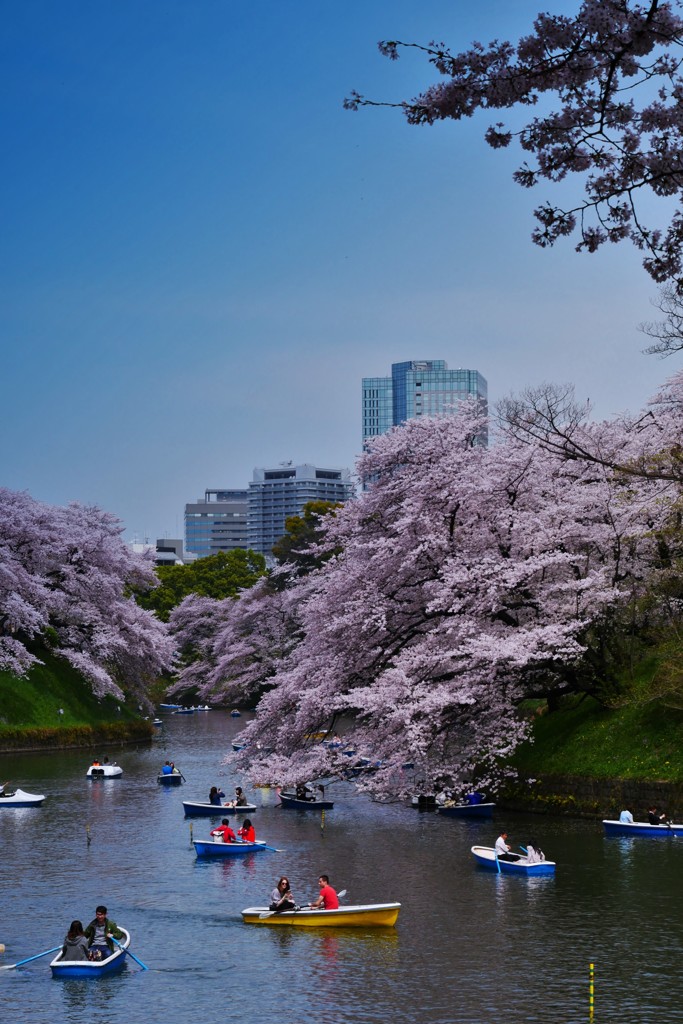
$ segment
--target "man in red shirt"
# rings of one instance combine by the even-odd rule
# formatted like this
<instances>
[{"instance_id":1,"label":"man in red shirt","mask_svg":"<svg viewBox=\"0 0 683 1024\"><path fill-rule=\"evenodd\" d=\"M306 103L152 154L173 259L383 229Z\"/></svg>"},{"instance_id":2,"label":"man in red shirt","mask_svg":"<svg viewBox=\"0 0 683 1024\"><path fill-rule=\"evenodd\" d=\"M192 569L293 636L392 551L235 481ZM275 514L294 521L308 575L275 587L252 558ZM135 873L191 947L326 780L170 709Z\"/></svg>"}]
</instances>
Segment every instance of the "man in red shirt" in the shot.
<instances>
[{"instance_id":1,"label":"man in red shirt","mask_svg":"<svg viewBox=\"0 0 683 1024\"><path fill-rule=\"evenodd\" d=\"M236 837L233 831L229 826L229 819L225 819L222 819L221 825L211 831L210 835L216 839L225 843L237 842Z\"/></svg>"},{"instance_id":2,"label":"man in red shirt","mask_svg":"<svg viewBox=\"0 0 683 1024\"><path fill-rule=\"evenodd\" d=\"M320 894L316 901L310 904L310 908L318 909L331 910L339 908L339 903L336 891L329 885L329 877L326 875L321 875L318 880L320 888Z\"/></svg>"}]
</instances>

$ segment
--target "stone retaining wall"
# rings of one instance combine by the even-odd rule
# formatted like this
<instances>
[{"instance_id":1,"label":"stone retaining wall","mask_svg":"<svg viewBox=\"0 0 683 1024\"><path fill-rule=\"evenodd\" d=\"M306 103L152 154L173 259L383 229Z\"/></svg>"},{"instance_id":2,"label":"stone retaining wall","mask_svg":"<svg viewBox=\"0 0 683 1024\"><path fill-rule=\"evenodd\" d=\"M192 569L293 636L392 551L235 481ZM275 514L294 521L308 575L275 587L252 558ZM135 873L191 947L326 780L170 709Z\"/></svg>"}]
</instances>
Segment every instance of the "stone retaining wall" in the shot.
<instances>
[{"instance_id":1,"label":"stone retaining wall","mask_svg":"<svg viewBox=\"0 0 683 1024\"><path fill-rule=\"evenodd\" d=\"M653 805L665 812L672 820L683 821L683 783L672 783L661 781L643 781L627 779L597 779L578 776L540 776L532 785L520 784L508 787L496 797L499 805L508 809L550 814L562 814L578 817L616 818L621 810L627 808L631 810L636 820L642 820L647 809Z\"/></svg>"}]
</instances>

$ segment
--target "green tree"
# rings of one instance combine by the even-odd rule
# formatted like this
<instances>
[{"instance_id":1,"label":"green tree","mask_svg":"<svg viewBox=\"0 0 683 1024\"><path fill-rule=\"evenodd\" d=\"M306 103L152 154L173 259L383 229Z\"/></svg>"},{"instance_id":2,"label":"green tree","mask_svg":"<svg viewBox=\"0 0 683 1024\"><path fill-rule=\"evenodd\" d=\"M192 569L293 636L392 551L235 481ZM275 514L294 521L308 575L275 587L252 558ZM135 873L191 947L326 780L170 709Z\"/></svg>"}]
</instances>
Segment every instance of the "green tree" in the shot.
<instances>
[{"instance_id":1,"label":"green tree","mask_svg":"<svg viewBox=\"0 0 683 1024\"><path fill-rule=\"evenodd\" d=\"M321 565L335 553L326 550L323 554L316 549L323 539L325 534L324 518L340 508L342 504L324 501L310 501L303 507L302 514L288 517L285 521L286 534L272 547L272 553L279 563L292 565L304 574Z\"/></svg>"},{"instance_id":2,"label":"green tree","mask_svg":"<svg viewBox=\"0 0 683 1024\"><path fill-rule=\"evenodd\" d=\"M186 565L160 566L155 570L161 583L155 589L137 596L138 603L144 608L154 611L163 621L167 621L172 610L188 595L195 594L219 600L236 596L242 590L250 588L266 571L264 556L251 550L236 549L203 558Z\"/></svg>"}]
</instances>

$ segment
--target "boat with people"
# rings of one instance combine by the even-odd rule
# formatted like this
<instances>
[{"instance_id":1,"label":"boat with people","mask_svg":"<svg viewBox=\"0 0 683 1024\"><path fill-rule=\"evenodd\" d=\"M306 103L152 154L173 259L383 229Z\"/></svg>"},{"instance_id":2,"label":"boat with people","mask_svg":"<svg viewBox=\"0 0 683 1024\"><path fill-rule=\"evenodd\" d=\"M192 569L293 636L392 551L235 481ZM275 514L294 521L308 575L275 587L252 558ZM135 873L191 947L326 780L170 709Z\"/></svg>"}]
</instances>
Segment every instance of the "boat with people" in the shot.
<instances>
[{"instance_id":1,"label":"boat with people","mask_svg":"<svg viewBox=\"0 0 683 1024\"><path fill-rule=\"evenodd\" d=\"M183 781L183 777L179 770L168 774L162 772L158 774L157 779L158 784L165 786L178 786L182 784Z\"/></svg>"},{"instance_id":2,"label":"boat with people","mask_svg":"<svg viewBox=\"0 0 683 1024\"><path fill-rule=\"evenodd\" d=\"M278 795L281 806L288 809L313 810L328 810L334 807L333 801L325 799L323 795L314 796L316 795L305 796L298 786L297 789L292 791L281 791Z\"/></svg>"},{"instance_id":3,"label":"boat with people","mask_svg":"<svg viewBox=\"0 0 683 1024\"><path fill-rule=\"evenodd\" d=\"M341 906L336 909L325 910L306 907L298 907L292 910L280 912L270 911L268 907L263 906L246 908L242 913L243 923L284 927L390 927L396 924L401 905L398 901L393 903Z\"/></svg>"},{"instance_id":4,"label":"boat with people","mask_svg":"<svg viewBox=\"0 0 683 1024\"><path fill-rule=\"evenodd\" d=\"M624 822L617 820L604 819L602 823L607 835L659 837L683 837L683 823L665 822L659 824L655 824L647 822Z\"/></svg>"},{"instance_id":5,"label":"boat with people","mask_svg":"<svg viewBox=\"0 0 683 1024\"><path fill-rule=\"evenodd\" d=\"M123 937L114 948L114 952L104 959L91 961L87 960L65 960L63 950L60 950L56 957L50 962L53 977L64 978L97 978L114 974L120 972L125 965L126 953L131 941L130 933L124 928L120 927Z\"/></svg>"},{"instance_id":6,"label":"boat with people","mask_svg":"<svg viewBox=\"0 0 683 1024\"><path fill-rule=\"evenodd\" d=\"M515 874L529 876L554 875L556 866L554 862L546 860L535 860L530 862L528 857L524 854L507 854L505 859L498 857L495 848L479 846L471 846L471 852L478 866L500 873Z\"/></svg>"},{"instance_id":7,"label":"boat with people","mask_svg":"<svg viewBox=\"0 0 683 1024\"><path fill-rule=\"evenodd\" d=\"M26 792L18 788L14 789L8 788L8 784L6 783L0 787L0 807L12 807L16 808L27 807L37 807L41 805L45 799L45 795L37 795Z\"/></svg>"},{"instance_id":8,"label":"boat with people","mask_svg":"<svg viewBox=\"0 0 683 1024\"><path fill-rule=\"evenodd\" d=\"M248 804L237 806L229 803L224 805L218 805L203 801L183 801L184 812L186 817L195 816L215 816L229 814L252 814L256 812L257 808L255 804Z\"/></svg>"},{"instance_id":9,"label":"boat with people","mask_svg":"<svg viewBox=\"0 0 683 1024\"><path fill-rule=\"evenodd\" d=\"M230 711L230 716L234 718L241 717L241 713L238 709L234 709Z\"/></svg>"},{"instance_id":10,"label":"boat with people","mask_svg":"<svg viewBox=\"0 0 683 1024\"><path fill-rule=\"evenodd\" d=\"M182 706L178 704L170 703L160 703L160 709L166 711L173 711L181 708Z\"/></svg>"},{"instance_id":11,"label":"boat with people","mask_svg":"<svg viewBox=\"0 0 683 1024\"><path fill-rule=\"evenodd\" d=\"M123 769L115 762L111 763L107 761L102 762L95 760L87 770L86 775L94 781L109 778L119 778L123 773Z\"/></svg>"},{"instance_id":12,"label":"boat with people","mask_svg":"<svg viewBox=\"0 0 683 1024\"><path fill-rule=\"evenodd\" d=\"M179 707L171 713L177 715L189 715L194 714L195 710L194 708L183 707Z\"/></svg>"},{"instance_id":13,"label":"boat with people","mask_svg":"<svg viewBox=\"0 0 683 1024\"><path fill-rule=\"evenodd\" d=\"M237 857L252 853L261 852L267 849L272 849L264 841L258 840L252 843L240 841L225 843L222 838L206 840L192 840L197 857Z\"/></svg>"},{"instance_id":14,"label":"boat with people","mask_svg":"<svg viewBox=\"0 0 683 1024\"><path fill-rule=\"evenodd\" d=\"M488 819L492 818L494 809L496 805L492 802L470 803L451 804L447 803L436 808L438 814L448 817Z\"/></svg>"}]
</instances>

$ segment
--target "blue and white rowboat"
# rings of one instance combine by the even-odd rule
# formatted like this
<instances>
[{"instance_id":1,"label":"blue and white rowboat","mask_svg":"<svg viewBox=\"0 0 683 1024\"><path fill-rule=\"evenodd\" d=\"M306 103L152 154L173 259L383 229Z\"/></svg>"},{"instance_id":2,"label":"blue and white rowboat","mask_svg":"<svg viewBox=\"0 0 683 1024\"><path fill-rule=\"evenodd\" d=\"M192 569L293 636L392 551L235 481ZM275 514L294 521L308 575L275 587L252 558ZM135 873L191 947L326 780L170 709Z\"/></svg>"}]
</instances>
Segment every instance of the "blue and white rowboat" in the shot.
<instances>
[{"instance_id":1,"label":"blue and white rowboat","mask_svg":"<svg viewBox=\"0 0 683 1024\"><path fill-rule=\"evenodd\" d=\"M236 842L224 843L221 839L215 840L193 840L197 857L237 857L252 853L261 852L268 848L264 842L258 840L254 843Z\"/></svg>"},{"instance_id":2,"label":"blue and white rowboat","mask_svg":"<svg viewBox=\"0 0 683 1024\"><path fill-rule=\"evenodd\" d=\"M66 978L97 978L118 973L124 968L126 959L125 951L130 944L130 934L125 928L120 928L124 938L118 940L120 946L115 946L113 953L105 959L98 961L81 960L77 961L68 961L63 959L63 953L61 950L50 964L53 977Z\"/></svg>"},{"instance_id":3,"label":"blue and white rowboat","mask_svg":"<svg viewBox=\"0 0 683 1024\"><path fill-rule=\"evenodd\" d=\"M236 814L254 814L257 809L256 805L250 804L238 806L224 805L215 805L207 802L183 801L183 805L185 816L221 816L229 817Z\"/></svg>"},{"instance_id":4,"label":"blue and white rowboat","mask_svg":"<svg viewBox=\"0 0 683 1024\"><path fill-rule=\"evenodd\" d=\"M636 822L630 823L613 820L602 820L607 835L658 837L683 837L683 824L677 823L655 825L645 822Z\"/></svg>"},{"instance_id":5,"label":"blue and white rowboat","mask_svg":"<svg viewBox=\"0 0 683 1024\"><path fill-rule=\"evenodd\" d=\"M523 875L528 877L544 875L555 875L555 862L544 860L530 863L525 856L514 854L515 860L505 860L498 858L494 848L478 846L472 846L471 851L477 864L486 869L502 873Z\"/></svg>"},{"instance_id":6,"label":"blue and white rowboat","mask_svg":"<svg viewBox=\"0 0 683 1024\"><path fill-rule=\"evenodd\" d=\"M447 806L437 806L437 813L446 817L467 818L492 818L495 803L491 802L484 802L470 804L466 803Z\"/></svg>"}]
</instances>

